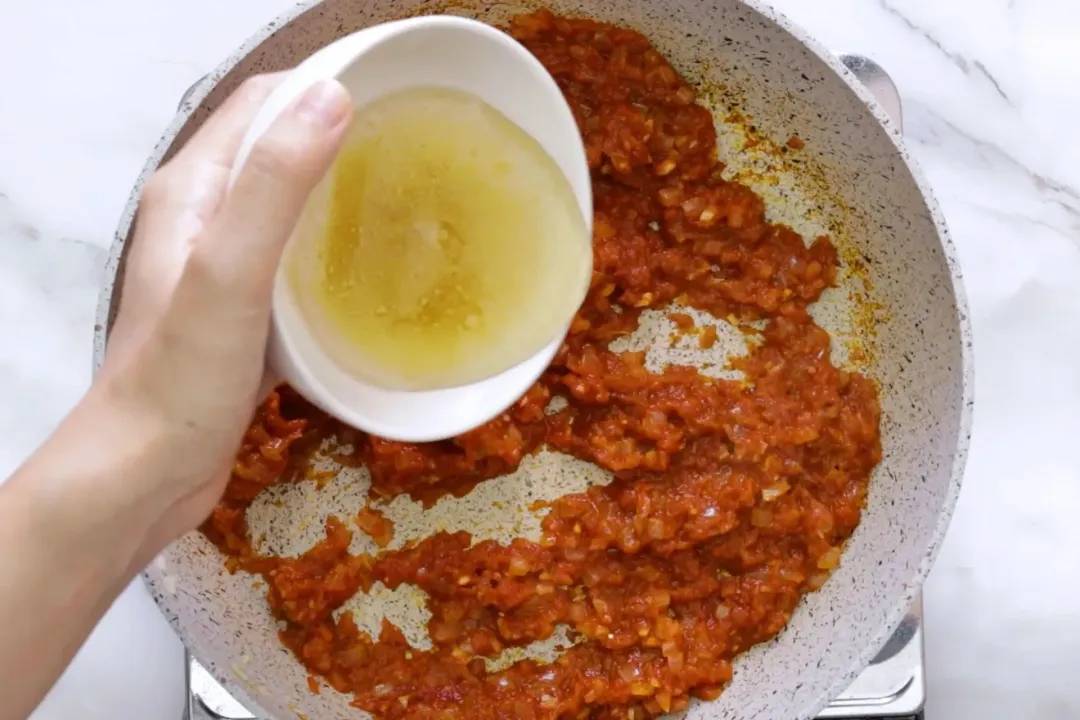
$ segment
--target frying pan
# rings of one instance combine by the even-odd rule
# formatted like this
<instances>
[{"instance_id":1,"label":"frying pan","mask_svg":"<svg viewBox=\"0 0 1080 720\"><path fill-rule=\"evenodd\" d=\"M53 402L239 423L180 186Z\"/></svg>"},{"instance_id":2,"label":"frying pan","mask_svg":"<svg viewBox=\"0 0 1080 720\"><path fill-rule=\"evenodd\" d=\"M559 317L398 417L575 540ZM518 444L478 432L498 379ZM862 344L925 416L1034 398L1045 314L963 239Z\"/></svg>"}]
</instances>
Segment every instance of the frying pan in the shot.
<instances>
[{"instance_id":1,"label":"frying pan","mask_svg":"<svg viewBox=\"0 0 1080 720\"><path fill-rule=\"evenodd\" d=\"M832 337L837 362L872 377L881 389L883 458L873 476L861 525L846 545L842 563L822 589L806 597L781 635L739 657L733 680L718 700L690 706L691 718L811 718L848 684L882 647L917 596L945 532L959 490L971 425L973 383L970 328L957 258L936 203L886 113L838 60L769 8L747 0L553 0L545 5L562 14L587 16L641 30L702 93L717 118L720 153L731 174L764 196L771 220L787 223L806 237L828 232L843 258L838 283L811 310ZM145 572L153 597L194 655L243 703L262 718L365 718L336 691L308 692L305 669L281 645L262 590L241 572L230 576L217 549L195 532L170 546ZM370 24L420 13L455 12L498 24L534 6L528 1L514 5L476 0L325 0L302 3L262 29L198 86L156 148L135 187L116 234L98 316L94 362L99 366L119 299L126 250L143 183L248 75L290 68L324 44ZM521 472L483 484L463 500L440 504L426 514L405 503L386 512L397 520L397 543L443 528L468 529L478 536L498 538L537 533L536 519L522 509L533 497L527 485L553 497L579 488L599 469L547 453L526 463ZM362 471L349 471L321 492L304 483L272 489L274 503L257 501L248 512L254 538L262 534L262 549L282 554L299 553L318 540L327 513L350 517L362 506L367 491ZM633 343L653 344L654 363L719 364L738 344L720 342L710 350L666 347L670 328L659 313L645 319ZM406 592L354 599L358 624L371 626L384 614L402 624L406 633L424 633L414 610L423 604ZM774 150L793 134L806 143L796 163Z\"/></svg>"}]
</instances>

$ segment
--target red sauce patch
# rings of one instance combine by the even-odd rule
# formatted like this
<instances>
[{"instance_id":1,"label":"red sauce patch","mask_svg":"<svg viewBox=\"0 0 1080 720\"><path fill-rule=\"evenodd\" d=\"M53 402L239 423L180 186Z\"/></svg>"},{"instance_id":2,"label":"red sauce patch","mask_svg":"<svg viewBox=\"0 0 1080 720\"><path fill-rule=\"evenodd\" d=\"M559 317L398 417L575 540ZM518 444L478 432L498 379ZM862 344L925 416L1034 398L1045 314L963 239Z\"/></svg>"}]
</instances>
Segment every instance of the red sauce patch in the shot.
<instances>
[{"instance_id":1,"label":"red sauce patch","mask_svg":"<svg viewBox=\"0 0 1080 720\"><path fill-rule=\"evenodd\" d=\"M699 347L702 349L709 349L714 346L718 338L718 332L716 326L708 326L703 330L699 339Z\"/></svg>"},{"instance_id":2,"label":"red sauce patch","mask_svg":"<svg viewBox=\"0 0 1080 720\"><path fill-rule=\"evenodd\" d=\"M354 519L356 526L374 540L378 547L385 548L392 542L394 535L394 527L393 522L386 518L381 511L365 506Z\"/></svg>"},{"instance_id":3,"label":"red sauce patch","mask_svg":"<svg viewBox=\"0 0 1080 720\"><path fill-rule=\"evenodd\" d=\"M676 328L681 331L685 331L694 327L694 320L689 314L681 312L670 312L667 316L670 321L675 324Z\"/></svg>"}]
</instances>

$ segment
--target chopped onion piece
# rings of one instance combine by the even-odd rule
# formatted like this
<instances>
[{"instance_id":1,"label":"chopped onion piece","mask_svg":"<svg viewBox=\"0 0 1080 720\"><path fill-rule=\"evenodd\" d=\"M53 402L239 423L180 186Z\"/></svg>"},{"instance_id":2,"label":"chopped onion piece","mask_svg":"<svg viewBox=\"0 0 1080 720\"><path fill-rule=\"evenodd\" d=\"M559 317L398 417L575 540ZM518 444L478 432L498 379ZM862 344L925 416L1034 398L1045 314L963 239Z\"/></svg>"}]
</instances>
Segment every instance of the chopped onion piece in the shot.
<instances>
[{"instance_id":1,"label":"chopped onion piece","mask_svg":"<svg viewBox=\"0 0 1080 720\"><path fill-rule=\"evenodd\" d=\"M836 568L840 565L841 549L836 547L833 547L822 555L818 560L817 563L818 568L825 570L831 570Z\"/></svg>"},{"instance_id":2,"label":"chopped onion piece","mask_svg":"<svg viewBox=\"0 0 1080 720\"><path fill-rule=\"evenodd\" d=\"M773 485L762 489L762 497L765 502L771 502L788 492L790 489L790 485L785 481L781 481Z\"/></svg>"}]
</instances>

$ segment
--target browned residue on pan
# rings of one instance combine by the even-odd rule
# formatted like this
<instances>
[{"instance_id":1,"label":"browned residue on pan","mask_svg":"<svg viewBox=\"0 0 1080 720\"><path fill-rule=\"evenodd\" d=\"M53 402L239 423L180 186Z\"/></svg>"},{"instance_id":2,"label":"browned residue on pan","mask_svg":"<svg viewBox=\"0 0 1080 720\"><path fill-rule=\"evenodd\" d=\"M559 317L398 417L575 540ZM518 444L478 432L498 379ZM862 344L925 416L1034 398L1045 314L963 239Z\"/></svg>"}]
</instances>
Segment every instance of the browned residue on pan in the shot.
<instances>
[{"instance_id":1,"label":"browned residue on pan","mask_svg":"<svg viewBox=\"0 0 1080 720\"><path fill-rule=\"evenodd\" d=\"M850 235L848 221L855 216L855 210L832 189L821 164L810 156L797 127L791 127L780 141L761 132L753 117L732 109L745 105L740 93L721 83L698 81L702 101L713 109L719 135L727 141L720 141L720 159L727 160L725 149L733 161L728 167L728 177L750 187L768 198L770 208L782 207L797 200L799 217L808 225L819 226L831 239L838 252L841 262L837 279L837 288L845 297L843 317L835 318L829 330L844 352L846 365L853 369L871 372L878 359L877 327L887 320L886 307L876 300L868 259ZM709 66L708 61L698 61L695 75L699 78L707 77ZM799 231L810 237L802 227L795 227ZM792 195L785 204L786 194Z\"/></svg>"}]
</instances>

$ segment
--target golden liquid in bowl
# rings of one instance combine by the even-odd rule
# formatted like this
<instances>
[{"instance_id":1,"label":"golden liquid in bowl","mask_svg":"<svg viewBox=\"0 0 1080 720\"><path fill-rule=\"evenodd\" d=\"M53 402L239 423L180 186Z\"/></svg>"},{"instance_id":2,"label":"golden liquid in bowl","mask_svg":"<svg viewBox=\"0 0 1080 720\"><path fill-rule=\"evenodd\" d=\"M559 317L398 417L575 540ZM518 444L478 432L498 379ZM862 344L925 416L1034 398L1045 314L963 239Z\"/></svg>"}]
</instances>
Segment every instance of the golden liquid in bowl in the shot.
<instances>
[{"instance_id":1,"label":"golden liquid in bowl","mask_svg":"<svg viewBox=\"0 0 1080 720\"><path fill-rule=\"evenodd\" d=\"M361 109L328 178L330 185L322 231L291 255L286 271L295 300L321 346L346 372L383 386L404 389L430 389L456 386L484 379L521 362L555 339L564 329L585 296L591 272L591 244L585 222L570 185L554 161L533 138L492 107L468 93L440 88L416 88L388 95Z\"/></svg>"}]
</instances>

